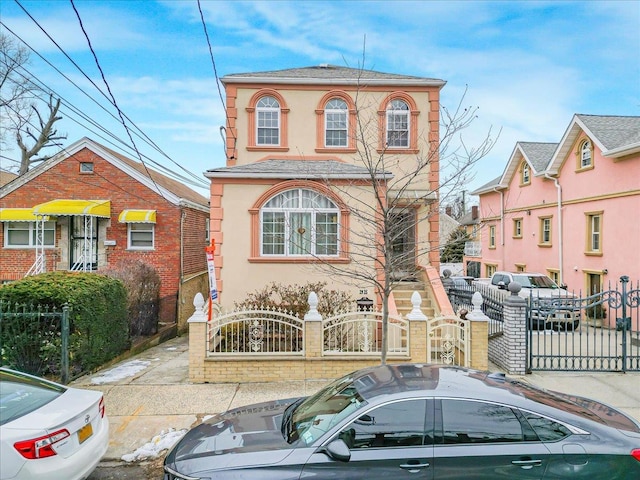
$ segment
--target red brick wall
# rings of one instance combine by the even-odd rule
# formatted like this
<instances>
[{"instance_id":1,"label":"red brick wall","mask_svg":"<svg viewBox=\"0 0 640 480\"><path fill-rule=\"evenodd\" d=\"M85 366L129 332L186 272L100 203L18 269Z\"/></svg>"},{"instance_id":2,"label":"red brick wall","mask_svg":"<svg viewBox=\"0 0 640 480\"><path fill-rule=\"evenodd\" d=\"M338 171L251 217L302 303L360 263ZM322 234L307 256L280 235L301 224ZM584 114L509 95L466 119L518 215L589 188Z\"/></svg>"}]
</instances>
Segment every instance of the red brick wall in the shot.
<instances>
[{"instance_id":1,"label":"red brick wall","mask_svg":"<svg viewBox=\"0 0 640 480\"><path fill-rule=\"evenodd\" d=\"M165 299L161 318L165 321L171 316L175 319L176 307L175 303L180 286L180 241L182 232L185 240L184 251L184 275L206 270L205 245L205 226L208 212L175 205L90 150L84 149L37 176L27 183L0 199L0 208L30 207L55 199L111 200L111 216L105 239L115 241L115 246L104 246L104 238L99 238L99 249L106 248L108 266L140 260L154 267L158 272L162 280L160 296ZM155 249L151 251L127 251L127 224L118 222L118 216L123 209L157 209L157 218L155 228ZM0 280L14 280L22 277L35 261L35 251L31 249L10 249L0 248ZM46 250L48 272L54 269L54 254L59 250L60 230L58 226L56 248ZM79 174L79 162L94 162L94 174ZM184 228L181 230L181 218L184 211ZM1 223L0 232L4 234Z\"/></svg>"}]
</instances>

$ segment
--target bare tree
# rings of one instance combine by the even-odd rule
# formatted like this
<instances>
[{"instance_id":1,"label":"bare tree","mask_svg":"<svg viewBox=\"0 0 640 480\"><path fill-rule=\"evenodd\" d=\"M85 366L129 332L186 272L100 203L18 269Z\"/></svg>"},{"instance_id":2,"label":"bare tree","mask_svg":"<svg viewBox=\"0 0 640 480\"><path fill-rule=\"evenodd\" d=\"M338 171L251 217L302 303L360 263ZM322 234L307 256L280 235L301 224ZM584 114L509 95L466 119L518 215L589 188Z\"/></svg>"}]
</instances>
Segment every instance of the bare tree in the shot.
<instances>
[{"instance_id":1,"label":"bare tree","mask_svg":"<svg viewBox=\"0 0 640 480\"><path fill-rule=\"evenodd\" d=\"M372 286L382 301L382 364L387 363L389 302L392 291L401 281L421 279L421 273L417 267L421 264L429 264L429 252L438 252L437 241L429 238L429 218L437 214L440 201L446 204L449 193L454 195L467 185L474 165L488 154L495 142L490 130L478 147L469 148L460 134L475 121L477 109L463 107L464 95L453 112L441 106L440 119L440 138L420 138L420 152L411 157L390 153L390 148L379 149L377 119L374 108L357 104L363 96L357 94L356 98L357 152L354 157L354 164L363 166L369 174L366 182L342 182L325 180L326 186L344 198L349 207L350 219L348 229L348 239L341 248L348 249L350 263L344 264L327 262L318 257L319 267L334 277L339 277L347 283L360 288L364 285ZM444 172L434 186L432 167L439 173Z\"/></svg>"},{"instance_id":2,"label":"bare tree","mask_svg":"<svg viewBox=\"0 0 640 480\"><path fill-rule=\"evenodd\" d=\"M26 68L29 62L29 53L27 49L5 34L0 34L0 119L2 126L0 137L0 146L5 150L9 150L10 136L14 138L17 145L21 151L19 174L21 175L29 170L30 166L37 162L47 160L47 156L39 156L40 152L46 147L59 144L56 142L67 137L59 135L53 127L55 123L62 118L59 114L60 99L55 99L50 95L46 103L48 110L46 115L42 115L38 105L42 103L40 96L43 92L32 80Z\"/></svg>"}]
</instances>

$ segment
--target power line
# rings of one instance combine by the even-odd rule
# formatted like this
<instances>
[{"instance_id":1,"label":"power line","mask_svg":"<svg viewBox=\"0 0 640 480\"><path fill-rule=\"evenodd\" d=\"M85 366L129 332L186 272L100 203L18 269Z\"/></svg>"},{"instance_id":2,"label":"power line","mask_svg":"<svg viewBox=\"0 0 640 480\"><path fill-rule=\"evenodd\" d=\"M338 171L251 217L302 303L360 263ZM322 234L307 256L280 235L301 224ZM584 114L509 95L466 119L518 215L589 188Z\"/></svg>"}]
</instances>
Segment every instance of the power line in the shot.
<instances>
[{"instance_id":1,"label":"power line","mask_svg":"<svg viewBox=\"0 0 640 480\"><path fill-rule=\"evenodd\" d=\"M206 24L201 6L200 0L197 0L198 8L206 40L213 69L214 77L216 81L216 84L222 106L225 113L226 124L230 126L230 121L227 108L220 87L220 83L214 58L211 44ZM233 128L230 128L230 133L234 143L233 148L234 153L237 146L237 139L235 134ZM226 140L223 146L225 151L225 158L229 159L226 150ZM221 129L225 127L221 127Z\"/></svg>"},{"instance_id":2,"label":"power line","mask_svg":"<svg viewBox=\"0 0 640 480\"><path fill-rule=\"evenodd\" d=\"M139 154L139 152L132 138L128 128L123 118L127 120L140 134L135 135L142 139L183 171L199 181L199 186L208 186L208 184L199 177L185 168L174 160L167 154L154 142L127 116L121 110L115 102L115 98L111 94L111 99L82 69L49 34L18 0L14 0L24 12L61 52L78 70L107 100L112 105L116 108L121 122L124 126L134 146L129 148ZM108 111L98 102L48 61L26 42L2 22L0 22L3 26L27 46L42 59L88 97L101 108L115 119L115 115ZM81 19L72 0L71 3L78 19L83 32L105 83L110 95L111 92L98 61L87 34L83 27Z\"/></svg>"}]
</instances>

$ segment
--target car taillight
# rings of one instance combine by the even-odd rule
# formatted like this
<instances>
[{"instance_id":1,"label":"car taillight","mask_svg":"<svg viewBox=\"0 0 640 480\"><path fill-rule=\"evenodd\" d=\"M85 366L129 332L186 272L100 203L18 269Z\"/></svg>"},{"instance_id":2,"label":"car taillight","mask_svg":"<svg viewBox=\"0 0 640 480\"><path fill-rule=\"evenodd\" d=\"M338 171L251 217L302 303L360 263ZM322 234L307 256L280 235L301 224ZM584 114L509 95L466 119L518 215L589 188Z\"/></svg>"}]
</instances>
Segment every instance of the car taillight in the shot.
<instances>
[{"instance_id":1,"label":"car taillight","mask_svg":"<svg viewBox=\"0 0 640 480\"><path fill-rule=\"evenodd\" d=\"M635 449L631 451L631 454L636 460L640 461L640 447L639 449Z\"/></svg>"},{"instance_id":2,"label":"car taillight","mask_svg":"<svg viewBox=\"0 0 640 480\"><path fill-rule=\"evenodd\" d=\"M99 404L99 411L101 418L104 418L105 414L105 408L104 397L101 397Z\"/></svg>"},{"instance_id":3,"label":"car taillight","mask_svg":"<svg viewBox=\"0 0 640 480\"><path fill-rule=\"evenodd\" d=\"M23 441L15 443L14 446L23 457L27 459L35 459L48 457L56 455L56 453L53 448L54 444L70 436L69 433L65 428L48 435L33 439Z\"/></svg>"}]
</instances>

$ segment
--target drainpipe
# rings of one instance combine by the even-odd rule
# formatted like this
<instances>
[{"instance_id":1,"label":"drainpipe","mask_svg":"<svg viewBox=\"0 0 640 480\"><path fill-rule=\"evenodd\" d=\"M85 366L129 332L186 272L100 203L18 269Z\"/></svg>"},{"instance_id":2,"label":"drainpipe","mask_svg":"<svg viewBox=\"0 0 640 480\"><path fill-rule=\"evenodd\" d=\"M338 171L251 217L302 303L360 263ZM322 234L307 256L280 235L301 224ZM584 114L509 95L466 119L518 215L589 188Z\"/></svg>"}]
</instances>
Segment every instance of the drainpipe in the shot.
<instances>
[{"instance_id":1,"label":"drainpipe","mask_svg":"<svg viewBox=\"0 0 640 480\"><path fill-rule=\"evenodd\" d=\"M560 285L564 284L563 254L563 233L562 210L562 189L556 177L551 177L548 173L544 173L544 178L551 180L553 180L557 190L557 200L558 222L559 250L559 273Z\"/></svg>"},{"instance_id":2,"label":"drainpipe","mask_svg":"<svg viewBox=\"0 0 640 480\"><path fill-rule=\"evenodd\" d=\"M504 193L502 190L498 191L496 187L493 187L493 191L500 194L500 215L501 237L501 242L502 268L506 270L505 263L505 251L504 247L505 243L504 214Z\"/></svg>"}]
</instances>

